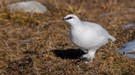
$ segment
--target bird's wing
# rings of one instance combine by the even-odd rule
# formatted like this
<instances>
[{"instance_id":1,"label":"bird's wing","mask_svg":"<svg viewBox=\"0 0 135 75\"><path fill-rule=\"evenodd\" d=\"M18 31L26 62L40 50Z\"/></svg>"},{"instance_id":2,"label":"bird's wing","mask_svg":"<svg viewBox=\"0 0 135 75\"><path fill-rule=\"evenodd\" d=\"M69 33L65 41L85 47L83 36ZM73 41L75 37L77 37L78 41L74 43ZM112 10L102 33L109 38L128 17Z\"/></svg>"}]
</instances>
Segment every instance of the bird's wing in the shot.
<instances>
[{"instance_id":1,"label":"bird's wing","mask_svg":"<svg viewBox=\"0 0 135 75\"><path fill-rule=\"evenodd\" d=\"M109 36L108 32L102 27L98 24L90 22L83 22L85 26L90 27L91 27L103 35L107 37Z\"/></svg>"},{"instance_id":2,"label":"bird's wing","mask_svg":"<svg viewBox=\"0 0 135 75\"><path fill-rule=\"evenodd\" d=\"M85 26L94 28L96 30L102 35L108 38L109 39L111 39L113 41L117 40L107 32L103 27L98 24L90 22L83 22Z\"/></svg>"}]
</instances>

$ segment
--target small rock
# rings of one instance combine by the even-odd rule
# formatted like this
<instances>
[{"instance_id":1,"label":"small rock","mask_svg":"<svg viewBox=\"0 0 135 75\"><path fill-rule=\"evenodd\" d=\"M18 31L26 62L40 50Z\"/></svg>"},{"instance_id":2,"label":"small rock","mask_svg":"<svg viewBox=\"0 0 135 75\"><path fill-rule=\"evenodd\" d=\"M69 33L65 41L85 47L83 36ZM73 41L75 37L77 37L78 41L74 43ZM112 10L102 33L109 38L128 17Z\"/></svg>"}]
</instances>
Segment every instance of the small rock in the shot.
<instances>
[{"instance_id":1,"label":"small rock","mask_svg":"<svg viewBox=\"0 0 135 75\"><path fill-rule=\"evenodd\" d=\"M23 43L27 43L32 42L32 39L25 39L21 40L18 40Z\"/></svg>"},{"instance_id":2,"label":"small rock","mask_svg":"<svg viewBox=\"0 0 135 75\"><path fill-rule=\"evenodd\" d=\"M126 54L131 52L135 52L135 40L131 41L122 45L125 47L121 49L116 51L116 52L124 54L122 53L126 53Z\"/></svg>"},{"instance_id":3,"label":"small rock","mask_svg":"<svg viewBox=\"0 0 135 75\"><path fill-rule=\"evenodd\" d=\"M24 12L28 12L32 14L34 13L38 13L42 14L46 12L47 12L47 8L42 4L40 2L34 1L27 1L25 2L19 2L8 5L7 8L8 8L10 12L15 11Z\"/></svg>"},{"instance_id":4,"label":"small rock","mask_svg":"<svg viewBox=\"0 0 135 75\"><path fill-rule=\"evenodd\" d=\"M127 29L134 26L135 28L135 22L131 22L127 23L127 24L123 26L123 29Z\"/></svg>"},{"instance_id":5,"label":"small rock","mask_svg":"<svg viewBox=\"0 0 135 75\"><path fill-rule=\"evenodd\" d=\"M126 54L125 56L129 58L131 58L135 59L135 54Z\"/></svg>"}]
</instances>

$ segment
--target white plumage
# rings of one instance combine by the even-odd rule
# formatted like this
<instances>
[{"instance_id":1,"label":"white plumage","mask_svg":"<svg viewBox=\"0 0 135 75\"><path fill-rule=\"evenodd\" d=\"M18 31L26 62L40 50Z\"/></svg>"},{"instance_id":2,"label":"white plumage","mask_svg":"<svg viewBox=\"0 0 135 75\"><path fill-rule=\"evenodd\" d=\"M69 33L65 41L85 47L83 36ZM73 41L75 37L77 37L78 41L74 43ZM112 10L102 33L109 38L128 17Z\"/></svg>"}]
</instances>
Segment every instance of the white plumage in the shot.
<instances>
[{"instance_id":1,"label":"white plumage","mask_svg":"<svg viewBox=\"0 0 135 75\"><path fill-rule=\"evenodd\" d=\"M73 43L75 45L79 47L85 52L87 53L85 54L81 57L86 58L87 61L91 61L92 62L96 51L103 45L105 45L108 41L110 39L113 41L117 40L112 36L102 27L98 24L90 22L81 21L77 16L73 14L70 14L66 16L65 15L64 20L68 23L69 23L71 28L70 30L70 34L71 40Z\"/></svg>"}]
</instances>

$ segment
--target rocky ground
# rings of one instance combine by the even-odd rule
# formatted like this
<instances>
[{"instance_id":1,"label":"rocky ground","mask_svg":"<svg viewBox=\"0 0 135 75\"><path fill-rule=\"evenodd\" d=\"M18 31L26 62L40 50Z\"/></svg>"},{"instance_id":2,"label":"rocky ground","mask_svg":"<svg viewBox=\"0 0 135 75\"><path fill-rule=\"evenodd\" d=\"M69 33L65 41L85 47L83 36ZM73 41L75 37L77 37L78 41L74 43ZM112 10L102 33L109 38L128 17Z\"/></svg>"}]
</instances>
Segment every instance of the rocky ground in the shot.
<instances>
[{"instance_id":1,"label":"rocky ground","mask_svg":"<svg viewBox=\"0 0 135 75\"><path fill-rule=\"evenodd\" d=\"M6 4L7 5L11 3L18 2L19 0L4 1L0 2L0 74L3 75L135 75L135 60L130 58L125 57L121 54L115 52L122 47L122 44L131 40L135 39L135 28L123 29L123 26L130 22L135 22L135 0L40 0L40 2L46 5L48 9L47 13L41 14L33 14L18 12L14 12L10 13L6 8ZM79 58L83 53L79 48L70 43L69 32L69 25L61 20L65 15L70 14L68 13L72 13L78 15L80 19L87 21L95 22L102 25L107 31L117 39L116 43L110 42L98 50L95 57L94 62L86 64L80 61Z\"/></svg>"}]
</instances>

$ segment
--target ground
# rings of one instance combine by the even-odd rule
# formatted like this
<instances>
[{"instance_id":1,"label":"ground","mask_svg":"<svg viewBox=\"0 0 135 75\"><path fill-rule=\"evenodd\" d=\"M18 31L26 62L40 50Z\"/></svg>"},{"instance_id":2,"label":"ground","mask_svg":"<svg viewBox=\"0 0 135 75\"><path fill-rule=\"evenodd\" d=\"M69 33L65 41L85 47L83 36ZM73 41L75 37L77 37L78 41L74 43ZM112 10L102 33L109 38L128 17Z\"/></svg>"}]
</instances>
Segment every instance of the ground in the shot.
<instances>
[{"instance_id":1,"label":"ground","mask_svg":"<svg viewBox=\"0 0 135 75\"><path fill-rule=\"evenodd\" d=\"M44 14L31 14L27 13L15 12L9 13L5 6L10 3L20 1L18 0L5 1L0 3L0 60L0 74L3 75L135 75L135 60L130 58L125 57L121 54L116 53L115 51L122 48L122 44L131 40L135 39L135 28L123 29L122 27L129 22L135 22L135 0L39 0L43 3L48 7L48 12ZM61 19L66 15L71 13L75 14L82 20L94 22L100 24L113 36L118 40L115 42L111 42L111 41L104 46L98 50L95 56L94 61L86 64L80 61L79 58L83 53L79 48L75 46L70 42L69 33L70 26Z\"/></svg>"}]
</instances>

